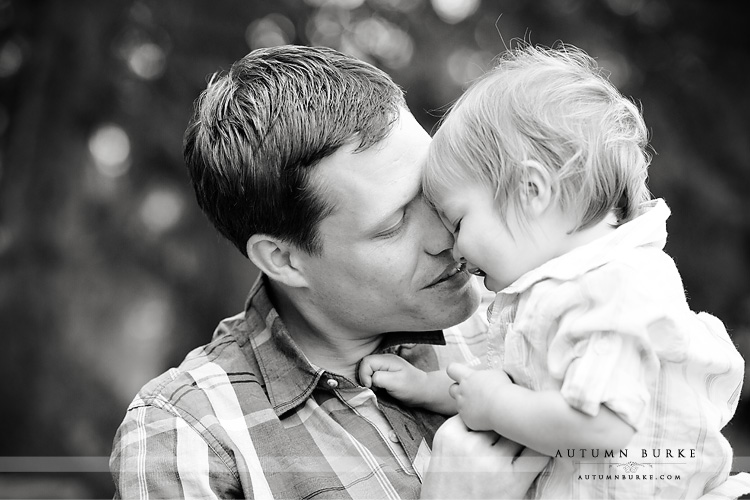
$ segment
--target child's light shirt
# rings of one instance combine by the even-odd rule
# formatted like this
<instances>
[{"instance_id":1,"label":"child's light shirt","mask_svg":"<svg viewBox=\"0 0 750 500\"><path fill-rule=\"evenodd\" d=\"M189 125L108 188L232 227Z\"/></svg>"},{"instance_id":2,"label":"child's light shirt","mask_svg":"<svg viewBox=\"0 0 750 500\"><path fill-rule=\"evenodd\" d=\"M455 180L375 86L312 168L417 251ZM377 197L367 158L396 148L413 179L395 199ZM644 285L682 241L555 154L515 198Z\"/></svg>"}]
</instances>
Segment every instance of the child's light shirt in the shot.
<instances>
[{"instance_id":1,"label":"child's light shirt","mask_svg":"<svg viewBox=\"0 0 750 500\"><path fill-rule=\"evenodd\" d=\"M736 410L744 372L744 363L719 319L705 313L696 314L689 309L680 276L673 261L663 250L666 240L666 221L671 212L662 200L649 201L643 214L601 238L550 261L524 275L498 294L488 314L490 322L490 366L504 369L517 384L533 390L558 390L572 407L594 417L604 404L637 431L626 450L561 449L532 491L533 498L695 498L726 480L731 469L732 449L720 431Z\"/></svg>"}]
</instances>

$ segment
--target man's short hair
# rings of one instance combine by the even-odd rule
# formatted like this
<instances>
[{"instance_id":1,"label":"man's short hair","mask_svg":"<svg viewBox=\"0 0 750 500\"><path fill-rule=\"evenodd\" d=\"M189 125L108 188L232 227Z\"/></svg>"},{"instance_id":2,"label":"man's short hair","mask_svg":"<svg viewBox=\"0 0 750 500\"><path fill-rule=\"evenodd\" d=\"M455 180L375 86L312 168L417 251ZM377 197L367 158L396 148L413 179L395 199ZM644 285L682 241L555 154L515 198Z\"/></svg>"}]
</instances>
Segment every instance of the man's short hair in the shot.
<instances>
[{"instance_id":1,"label":"man's short hair","mask_svg":"<svg viewBox=\"0 0 750 500\"><path fill-rule=\"evenodd\" d=\"M255 50L233 64L228 73L214 75L195 103L195 111L184 136L184 156L199 205L216 228L247 257L246 243L253 234L266 234L283 240L311 254L320 254L322 246L318 233L318 225L335 207L325 198L324 186L315 186L310 175L317 163L347 143L358 141L357 151L365 150L387 136L405 105L403 91L384 72L365 62L330 49L299 46L281 46Z\"/></svg>"}]
</instances>

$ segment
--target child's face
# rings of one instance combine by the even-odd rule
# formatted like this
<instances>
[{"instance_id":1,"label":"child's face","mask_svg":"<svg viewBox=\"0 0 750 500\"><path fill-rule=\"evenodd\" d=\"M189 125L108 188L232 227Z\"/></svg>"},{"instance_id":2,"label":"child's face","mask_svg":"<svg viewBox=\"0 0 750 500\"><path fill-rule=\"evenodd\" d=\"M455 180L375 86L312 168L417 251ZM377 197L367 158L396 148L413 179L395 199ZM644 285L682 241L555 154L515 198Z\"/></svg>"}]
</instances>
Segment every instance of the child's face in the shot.
<instances>
[{"instance_id":1,"label":"child's face","mask_svg":"<svg viewBox=\"0 0 750 500\"><path fill-rule=\"evenodd\" d=\"M524 274L560 254L565 236L565 229L546 215L526 219L526 224L519 223L512 205L508 207L506 221L501 218L491 189L478 184L470 184L458 187L434 200L444 224L454 235L454 246L453 253L456 260L465 259L469 270L475 274L485 277L485 285L489 290L500 291Z\"/></svg>"}]
</instances>

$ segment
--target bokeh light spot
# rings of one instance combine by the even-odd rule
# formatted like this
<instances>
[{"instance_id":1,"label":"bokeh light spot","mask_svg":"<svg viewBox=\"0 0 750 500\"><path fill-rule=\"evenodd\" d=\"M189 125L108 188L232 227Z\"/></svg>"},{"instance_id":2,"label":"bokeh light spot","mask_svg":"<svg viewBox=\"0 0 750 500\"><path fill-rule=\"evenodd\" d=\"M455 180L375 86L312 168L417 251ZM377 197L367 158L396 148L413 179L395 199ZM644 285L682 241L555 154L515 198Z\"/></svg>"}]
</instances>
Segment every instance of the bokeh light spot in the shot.
<instances>
[{"instance_id":1,"label":"bokeh light spot","mask_svg":"<svg viewBox=\"0 0 750 500\"><path fill-rule=\"evenodd\" d=\"M248 46L252 49L267 47L271 47L288 44L294 40L296 32L293 23L287 17L277 14L272 14L261 19L253 21L246 29L245 35Z\"/></svg>"},{"instance_id":2,"label":"bokeh light spot","mask_svg":"<svg viewBox=\"0 0 750 500\"><path fill-rule=\"evenodd\" d=\"M341 20L334 16L334 13L329 11L320 11L313 16L308 22L306 28L307 35L313 45L320 46L338 47L340 43L341 37L344 30L344 25Z\"/></svg>"},{"instance_id":3,"label":"bokeh light spot","mask_svg":"<svg viewBox=\"0 0 750 500\"><path fill-rule=\"evenodd\" d=\"M180 219L185 209L185 202L180 193L173 189L161 187L153 189L147 194L142 203L140 209L140 216L142 221L149 231L156 233L161 233L175 226Z\"/></svg>"},{"instance_id":4,"label":"bokeh light spot","mask_svg":"<svg viewBox=\"0 0 750 500\"><path fill-rule=\"evenodd\" d=\"M629 61L622 54L615 52L607 52L597 58L597 64L605 70L605 74L609 74L609 79L616 87L621 89L632 83L633 75L633 69Z\"/></svg>"},{"instance_id":5,"label":"bokeh light spot","mask_svg":"<svg viewBox=\"0 0 750 500\"><path fill-rule=\"evenodd\" d=\"M164 50L157 44L151 42L147 42L134 46L127 56L127 60L128 66L134 74L146 80L152 80L157 78L163 74L166 63L166 55Z\"/></svg>"},{"instance_id":6,"label":"bokeh light spot","mask_svg":"<svg viewBox=\"0 0 750 500\"><path fill-rule=\"evenodd\" d=\"M150 25L154 23L154 18L153 13L150 7L143 2L138 0L133 3L130 8L129 14L132 20L142 25Z\"/></svg>"},{"instance_id":7,"label":"bokeh light spot","mask_svg":"<svg viewBox=\"0 0 750 500\"><path fill-rule=\"evenodd\" d=\"M0 226L0 256L4 253L10 248L13 243L14 239L14 235L12 231L8 227Z\"/></svg>"},{"instance_id":8,"label":"bokeh light spot","mask_svg":"<svg viewBox=\"0 0 750 500\"><path fill-rule=\"evenodd\" d=\"M393 69L404 67L411 60L414 50L414 45L409 35L396 26L381 18L372 17L357 23L354 28L354 37L357 45L365 51L379 58L384 64Z\"/></svg>"},{"instance_id":9,"label":"bokeh light spot","mask_svg":"<svg viewBox=\"0 0 750 500\"><path fill-rule=\"evenodd\" d=\"M143 298L133 303L126 314L123 329L125 338L131 339L137 342L145 342L152 344L159 341L170 332L174 319L169 302L163 298L152 293Z\"/></svg>"},{"instance_id":10,"label":"bokeh light spot","mask_svg":"<svg viewBox=\"0 0 750 500\"><path fill-rule=\"evenodd\" d=\"M21 67L23 63L23 53L20 46L14 40L7 40L0 49L0 77L8 77L14 75Z\"/></svg>"},{"instance_id":11,"label":"bokeh light spot","mask_svg":"<svg viewBox=\"0 0 750 500\"><path fill-rule=\"evenodd\" d=\"M492 54L482 51L476 51L465 48L454 50L448 58L446 65L447 72L453 81L457 84L464 85L483 75L487 70L492 59Z\"/></svg>"},{"instance_id":12,"label":"bokeh light spot","mask_svg":"<svg viewBox=\"0 0 750 500\"><path fill-rule=\"evenodd\" d=\"M110 177L118 177L126 173L129 168L129 161L131 148L130 144L130 140L127 134L122 128L117 125L111 124L104 124L97 129L91 136L88 143L89 151L93 158L98 171L103 175Z\"/></svg>"},{"instance_id":13,"label":"bokeh light spot","mask_svg":"<svg viewBox=\"0 0 750 500\"><path fill-rule=\"evenodd\" d=\"M455 24L462 21L474 13L478 9L481 0L430 0L433 8L439 17L445 22L451 24Z\"/></svg>"}]
</instances>

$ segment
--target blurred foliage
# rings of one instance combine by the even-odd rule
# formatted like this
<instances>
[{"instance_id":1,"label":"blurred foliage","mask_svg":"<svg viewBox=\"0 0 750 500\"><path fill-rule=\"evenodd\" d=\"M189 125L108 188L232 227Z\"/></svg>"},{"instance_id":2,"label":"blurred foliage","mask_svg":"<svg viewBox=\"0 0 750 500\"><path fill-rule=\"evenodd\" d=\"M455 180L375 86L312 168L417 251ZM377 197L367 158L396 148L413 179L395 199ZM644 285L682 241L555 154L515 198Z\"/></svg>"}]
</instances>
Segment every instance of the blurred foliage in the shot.
<instances>
[{"instance_id":1,"label":"blurred foliage","mask_svg":"<svg viewBox=\"0 0 750 500\"><path fill-rule=\"evenodd\" d=\"M240 311L256 270L213 231L194 203L181 158L181 139L194 102L212 72L224 70L253 47L289 43L331 46L370 61L388 71L405 90L413 112L428 130L471 80L490 67L492 58L519 37L549 46L559 40L579 46L597 58L624 93L641 102L655 149L650 185L654 195L665 197L673 209L668 250L679 264L693 308L721 316L746 357L750 354L750 206L749 54L738 3L691 0L295 0L230 1L166 0L0 0L0 330L6 340L0 355L2 398L0 456L108 456L114 432L135 392L148 379L179 362L188 350L206 342L219 319ZM107 497L113 492L107 473L0 474L0 496ZM742 432L750 412L745 402L728 431L739 455L750 456L750 446Z\"/></svg>"}]
</instances>

